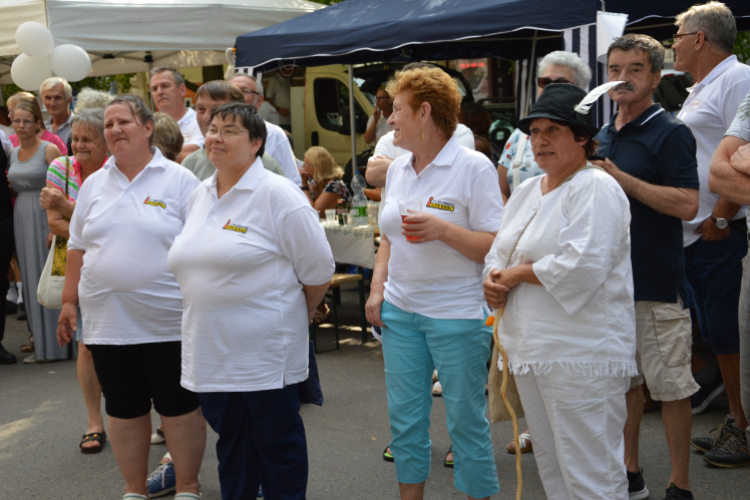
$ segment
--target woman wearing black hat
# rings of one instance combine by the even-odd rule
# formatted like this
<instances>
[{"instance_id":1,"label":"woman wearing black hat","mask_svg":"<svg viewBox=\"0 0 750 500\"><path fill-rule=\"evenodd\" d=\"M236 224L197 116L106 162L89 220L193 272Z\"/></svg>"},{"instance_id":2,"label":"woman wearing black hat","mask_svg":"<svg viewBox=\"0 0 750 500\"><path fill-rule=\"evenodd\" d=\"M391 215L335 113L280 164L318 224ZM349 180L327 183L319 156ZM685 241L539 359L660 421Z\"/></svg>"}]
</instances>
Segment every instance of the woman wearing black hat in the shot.
<instances>
[{"instance_id":1,"label":"woman wearing black hat","mask_svg":"<svg viewBox=\"0 0 750 500\"><path fill-rule=\"evenodd\" d=\"M518 128L530 135L534 158L546 175L531 178L518 186L504 210L502 224L486 260L484 289L488 303L495 308L506 307L498 327L499 340L507 352L509 369L515 379L534 442L535 457L546 494L551 499L628 498L628 484L623 461L624 450L623 429L626 417L625 393L629 385L629 377L635 374L635 324L629 231L630 213L627 197L614 179L586 161L596 148L592 118L573 110L587 93L570 83L549 85Z\"/></svg>"}]
</instances>

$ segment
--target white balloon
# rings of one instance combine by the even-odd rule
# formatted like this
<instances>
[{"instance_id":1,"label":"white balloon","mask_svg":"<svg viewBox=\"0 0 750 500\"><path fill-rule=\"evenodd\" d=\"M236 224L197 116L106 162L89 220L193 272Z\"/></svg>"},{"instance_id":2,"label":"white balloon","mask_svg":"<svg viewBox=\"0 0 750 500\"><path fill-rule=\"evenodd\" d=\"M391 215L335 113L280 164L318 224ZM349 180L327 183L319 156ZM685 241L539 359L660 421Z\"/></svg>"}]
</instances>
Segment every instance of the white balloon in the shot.
<instances>
[{"instance_id":1,"label":"white balloon","mask_svg":"<svg viewBox=\"0 0 750 500\"><path fill-rule=\"evenodd\" d=\"M11 76L15 84L25 90L30 91L38 91L44 80L53 76L48 57L41 58L37 58L24 54L20 54L13 62L11 66Z\"/></svg>"},{"instance_id":2,"label":"white balloon","mask_svg":"<svg viewBox=\"0 0 750 500\"><path fill-rule=\"evenodd\" d=\"M51 67L55 74L69 81L79 81L87 77L91 69L91 60L87 52L77 45L69 44L63 44L54 48L49 58Z\"/></svg>"},{"instance_id":3,"label":"white balloon","mask_svg":"<svg viewBox=\"0 0 750 500\"><path fill-rule=\"evenodd\" d=\"M54 47L54 41L53 36L48 28L42 24L34 21L30 21L22 24L18 27L15 37L17 45L22 52L30 56L40 58L45 58L50 55Z\"/></svg>"}]
</instances>

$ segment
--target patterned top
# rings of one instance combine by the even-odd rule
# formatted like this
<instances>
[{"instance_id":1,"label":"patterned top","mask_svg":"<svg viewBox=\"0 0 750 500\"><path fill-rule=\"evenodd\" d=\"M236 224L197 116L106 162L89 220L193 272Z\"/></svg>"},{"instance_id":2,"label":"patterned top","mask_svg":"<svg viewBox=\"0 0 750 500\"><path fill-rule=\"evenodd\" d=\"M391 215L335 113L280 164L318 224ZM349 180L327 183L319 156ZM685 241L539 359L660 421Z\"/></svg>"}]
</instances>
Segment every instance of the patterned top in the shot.
<instances>
[{"instance_id":1,"label":"patterned top","mask_svg":"<svg viewBox=\"0 0 750 500\"><path fill-rule=\"evenodd\" d=\"M351 204L352 196L349 190L344 182L340 179L333 179L328 182L323 191L337 194L339 198L345 199L347 207Z\"/></svg>"},{"instance_id":2,"label":"patterned top","mask_svg":"<svg viewBox=\"0 0 750 500\"><path fill-rule=\"evenodd\" d=\"M507 177L511 192L514 190L512 164L516 156L517 146L523 132L516 128L506 143L504 151L498 163L507 169ZM527 139L521 161L520 174L520 180L522 184L528 178L544 174L535 161L531 145L531 141Z\"/></svg>"},{"instance_id":3,"label":"patterned top","mask_svg":"<svg viewBox=\"0 0 750 500\"><path fill-rule=\"evenodd\" d=\"M76 201L80 187L82 183L81 178L81 168L75 157L71 157L61 156L52 161L47 172L47 181L62 192L65 193L66 167L69 163L70 169L68 176L68 199L72 202Z\"/></svg>"}]
</instances>

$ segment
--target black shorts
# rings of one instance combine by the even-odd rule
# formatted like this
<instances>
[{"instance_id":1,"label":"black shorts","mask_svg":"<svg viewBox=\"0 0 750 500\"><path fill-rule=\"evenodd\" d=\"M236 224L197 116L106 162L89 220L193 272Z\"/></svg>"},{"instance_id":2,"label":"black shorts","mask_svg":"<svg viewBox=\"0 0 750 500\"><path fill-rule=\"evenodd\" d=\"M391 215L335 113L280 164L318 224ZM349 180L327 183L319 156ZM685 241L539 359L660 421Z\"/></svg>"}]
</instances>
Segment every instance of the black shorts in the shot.
<instances>
[{"instance_id":1,"label":"black shorts","mask_svg":"<svg viewBox=\"0 0 750 500\"><path fill-rule=\"evenodd\" d=\"M198 395L180 386L181 368L181 341L130 345L86 345L92 355L94 366L105 400L105 409L108 416L130 420L150 413L152 400L156 410L161 416L171 417L182 416L200 407Z\"/></svg>"}]
</instances>

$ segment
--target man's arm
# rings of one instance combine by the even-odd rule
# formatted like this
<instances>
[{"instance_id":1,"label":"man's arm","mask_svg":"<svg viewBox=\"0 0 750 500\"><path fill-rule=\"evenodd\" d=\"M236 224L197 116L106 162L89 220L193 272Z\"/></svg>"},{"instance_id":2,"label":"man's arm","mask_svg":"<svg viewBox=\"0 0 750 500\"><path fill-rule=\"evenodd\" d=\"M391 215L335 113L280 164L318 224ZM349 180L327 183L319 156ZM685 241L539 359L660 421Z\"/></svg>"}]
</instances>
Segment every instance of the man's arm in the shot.
<instances>
[{"instance_id":1,"label":"man's arm","mask_svg":"<svg viewBox=\"0 0 750 500\"><path fill-rule=\"evenodd\" d=\"M366 181L371 185L377 187L381 187L385 186L388 168L393 161L393 159L385 157L374 157L369 160L365 172Z\"/></svg>"},{"instance_id":2,"label":"man's arm","mask_svg":"<svg viewBox=\"0 0 750 500\"><path fill-rule=\"evenodd\" d=\"M200 149L200 146L193 144L188 144L183 147L176 160L177 163L181 163L187 156L196 151Z\"/></svg>"},{"instance_id":3,"label":"man's arm","mask_svg":"<svg viewBox=\"0 0 750 500\"><path fill-rule=\"evenodd\" d=\"M626 194L638 200L660 213L684 220L693 220L697 214L699 207L699 189L680 188L654 185L636 178L622 171L609 159L597 161L592 161L592 163L602 168L616 179Z\"/></svg>"},{"instance_id":4,"label":"man's arm","mask_svg":"<svg viewBox=\"0 0 750 500\"><path fill-rule=\"evenodd\" d=\"M749 143L741 138L730 136L725 136L719 145L715 153L711 162L709 176L709 190L737 204L745 205L750 204L750 175L743 173L732 166L730 160L740 147Z\"/></svg>"},{"instance_id":5,"label":"man's arm","mask_svg":"<svg viewBox=\"0 0 750 500\"><path fill-rule=\"evenodd\" d=\"M378 121L380 117L380 111L376 108L373 115L369 118L368 127L364 135L365 143L369 144L375 142L377 125Z\"/></svg>"}]
</instances>

